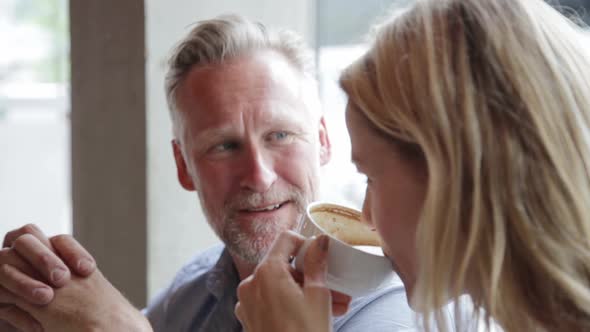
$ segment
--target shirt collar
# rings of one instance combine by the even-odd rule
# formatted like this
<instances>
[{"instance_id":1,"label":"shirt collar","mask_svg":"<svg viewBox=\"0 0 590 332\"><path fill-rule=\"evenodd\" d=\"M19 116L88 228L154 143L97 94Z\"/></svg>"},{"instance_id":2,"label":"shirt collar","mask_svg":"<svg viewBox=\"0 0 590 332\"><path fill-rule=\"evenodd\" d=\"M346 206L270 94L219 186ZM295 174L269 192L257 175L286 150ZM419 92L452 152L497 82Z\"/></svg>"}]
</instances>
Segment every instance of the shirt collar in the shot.
<instances>
[{"instance_id":1,"label":"shirt collar","mask_svg":"<svg viewBox=\"0 0 590 332\"><path fill-rule=\"evenodd\" d=\"M232 258L227 249L224 249L220 257L208 275L206 283L208 291L215 296L218 301L224 296L224 292L231 290L234 294L240 280Z\"/></svg>"}]
</instances>

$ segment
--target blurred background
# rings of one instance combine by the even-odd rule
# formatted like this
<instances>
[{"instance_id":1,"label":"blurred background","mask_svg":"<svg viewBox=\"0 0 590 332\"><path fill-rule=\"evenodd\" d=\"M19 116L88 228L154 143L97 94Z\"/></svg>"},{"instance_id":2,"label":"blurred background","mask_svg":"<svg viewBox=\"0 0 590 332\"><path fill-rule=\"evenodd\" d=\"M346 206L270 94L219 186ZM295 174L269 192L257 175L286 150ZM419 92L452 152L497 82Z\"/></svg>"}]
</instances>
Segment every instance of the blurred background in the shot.
<instances>
[{"instance_id":1,"label":"blurred background","mask_svg":"<svg viewBox=\"0 0 590 332\"><path fill-rule=\"evenodd\" d=\"M241 0L167 0L125 1L103 0L0 0L0 128L0 235L26 223L36 223L48 234L73 233L96 256L102 270L138 307L167 284L180 266L196 253L218 242L201 214L196 195L182 191L176 180L170 144L171 137L163 84L166 57L171 48L190 28L192 23L224 13L238 13L273 27L290 28L302 34L315 52L322 101L334 150L332 162L324 170L321 198L360 208L364 191L364 182L349 161L350 145L343 118L345 100L336 83L341 69L358 57L366 48L364 37L369 28L392 8L412 0ZM569 14L575 13L588 23L590 0L563 0L558 3Z\"/></svg>"}]
</instances>

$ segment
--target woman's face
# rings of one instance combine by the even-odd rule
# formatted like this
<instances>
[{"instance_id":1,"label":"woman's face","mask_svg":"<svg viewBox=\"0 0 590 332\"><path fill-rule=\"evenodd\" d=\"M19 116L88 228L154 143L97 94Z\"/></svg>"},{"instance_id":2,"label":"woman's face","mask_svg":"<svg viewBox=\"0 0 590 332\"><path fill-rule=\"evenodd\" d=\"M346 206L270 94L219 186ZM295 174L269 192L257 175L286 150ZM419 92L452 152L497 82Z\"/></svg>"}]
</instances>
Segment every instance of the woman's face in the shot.
<instances>
[{"instance_id":1,"label":"woman's face","mask_svg":"<svg viewBox=\"0 0 590 332\"><path fill-rule=\"evenodd\" d=\"M408 298L411 299L417 273L416 250L416 230L427 188L427 173L424 163L404 156L394 143L376 132L370 125L366 117L353 105L349 103L346 112L346 121L352 145L352 159L360 173L366 175L367 179L366 194L362 211L363 219L378 231L382 238L383 251L392 263L393 267L400 276L406 288Z\"/></svg>"}]
</instances>

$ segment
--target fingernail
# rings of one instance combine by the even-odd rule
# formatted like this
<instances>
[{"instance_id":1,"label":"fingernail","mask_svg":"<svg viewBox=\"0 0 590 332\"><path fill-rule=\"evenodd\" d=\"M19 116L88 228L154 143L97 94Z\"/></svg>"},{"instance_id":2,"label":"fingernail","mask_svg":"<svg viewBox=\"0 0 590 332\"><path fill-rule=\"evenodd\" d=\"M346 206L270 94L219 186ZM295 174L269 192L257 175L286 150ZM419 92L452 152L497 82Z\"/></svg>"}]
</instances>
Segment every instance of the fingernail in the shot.
<instances>
[{"instance_id":1,"label":"fingernail","mask_svg":"<svg viewBox=\"0 0 590 332\"><path fill-rule=\"evenodd\" d=\"M84 258L82 259L80 259L77 266L78 271L82 273L87 274L91 272L94 266L94 263L88 259Z\"/></svg>"},{"instance_id":2,"label":"fingernail","mask_svg":"<svg viewBox=\"0 0 590 332\"><path fill-rule=\"evenodd\" d=\"M51 280L55 283L57 283L63 280L66 275L67 271L64 269L60 267L53 269L51 273Z\"/></svg>"},{"instance_id":3,"label":"fingernail","mask_svg":"<svg viewBox=\"0 0 590 332\"><path fill-rule=\"evenodd\" d=\"M329 237L325 235L321 235L318 240L319 242L318 244L321 250L323 251L327 251L329 246Z\"/></svg>"},{"instance_id":4,"label":"fingernail","mask_svg":"<svg viewBox=\"0 0 590 332\"><path fill-rule=\"evenodd\" d=\"M35 299L44 304L50 302L52 297L51 290L47 288L43 287L41 287L33 290L32 294Z\"/></svg>"}]
</instances>

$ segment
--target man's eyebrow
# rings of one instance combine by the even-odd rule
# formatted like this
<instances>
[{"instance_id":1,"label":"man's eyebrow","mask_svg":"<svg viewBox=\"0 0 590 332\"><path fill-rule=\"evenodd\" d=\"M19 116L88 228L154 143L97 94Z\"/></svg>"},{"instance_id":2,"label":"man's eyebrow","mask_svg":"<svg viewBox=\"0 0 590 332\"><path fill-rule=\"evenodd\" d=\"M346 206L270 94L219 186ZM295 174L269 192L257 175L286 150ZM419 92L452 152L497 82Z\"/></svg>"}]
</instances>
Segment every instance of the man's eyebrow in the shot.
<instances>
[{"instance_id":1,"label":"man's eyebrow","mask_svg":"<svg viewBox=\"0 0 590 332\"><path fill-rule=\"evenodd\" d=\"M195 138L199 141L207 141L220 137L230 136L232 132L232 130L231 126L219 126L221 127L209 128L204 130L199 133Z\"/></svg>"},{"instance_id":2,"label":"man's eyebrow","mask_svg":"<svg viewBox=\"0 0 590 332\"><path fill-rule=\"evenodd\" d=\"M297 114L301 110L293 109L288 109L275 112L268 118L268 123L272 126L295 127L301 130L305 129L306 125L300 121L300 115Z\"/></svg>"}]
</instances>

